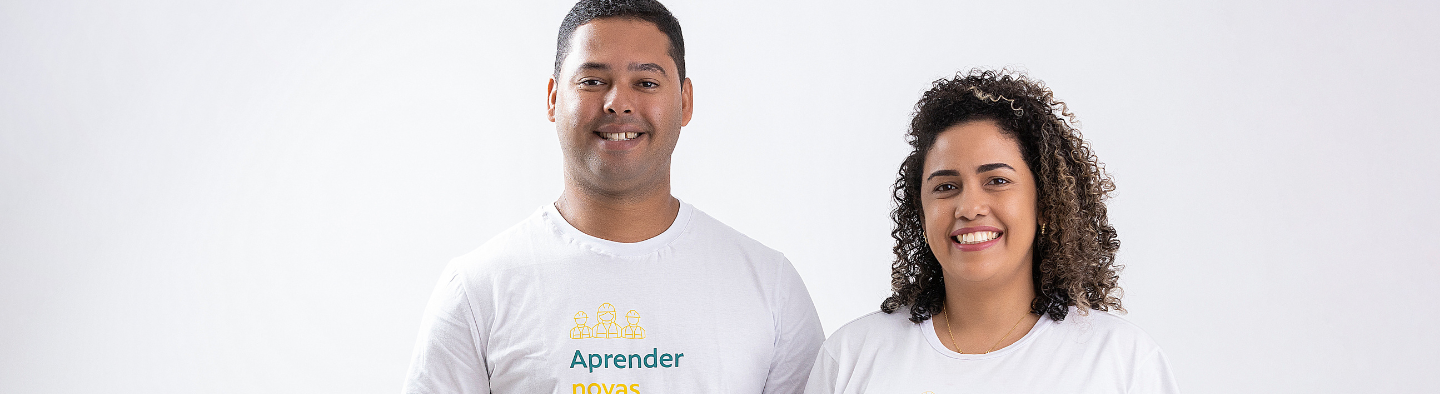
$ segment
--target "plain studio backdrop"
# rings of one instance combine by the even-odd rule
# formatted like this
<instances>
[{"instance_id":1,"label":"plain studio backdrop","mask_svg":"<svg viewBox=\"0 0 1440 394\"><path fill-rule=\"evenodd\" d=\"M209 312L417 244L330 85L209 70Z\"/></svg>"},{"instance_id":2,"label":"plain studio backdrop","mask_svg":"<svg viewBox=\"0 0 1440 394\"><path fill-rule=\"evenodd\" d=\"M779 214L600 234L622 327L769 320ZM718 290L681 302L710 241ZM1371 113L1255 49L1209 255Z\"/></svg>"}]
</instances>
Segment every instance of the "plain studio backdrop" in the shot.
<instances>
[{"instance_id":1,"label":"plain studio backdrop","mask_svg":"<svg viewBox=\"0 0 1440 394\"><path fill-rule=\"evenodd\" d=\"M1108 207L1123 244L1118 257L1128 316L1164 347L1183 391L1194 393L1436 392L1440 285L1440 162L1436 102L1440 81L1440 5L1432 1L1343 3L1263 1L1193 2L809 2L676 0L667 4L683 23L697 109L674 154L674 195L790 257L810 289L827 333L877 307L889 291L891 182L907 149L903 137L914 103L932 81L972 67L1013 67L1047 83L1079 117L1083 132L1119 186ZM560 154L553 124L545 120L544 94L553 61L556 30L570 2L164 1L111 2L11 1L0 2L0 393L392 393L400 390L424 305L443 266L557 198L561 187Z\"/></svg>"}]
</instances>

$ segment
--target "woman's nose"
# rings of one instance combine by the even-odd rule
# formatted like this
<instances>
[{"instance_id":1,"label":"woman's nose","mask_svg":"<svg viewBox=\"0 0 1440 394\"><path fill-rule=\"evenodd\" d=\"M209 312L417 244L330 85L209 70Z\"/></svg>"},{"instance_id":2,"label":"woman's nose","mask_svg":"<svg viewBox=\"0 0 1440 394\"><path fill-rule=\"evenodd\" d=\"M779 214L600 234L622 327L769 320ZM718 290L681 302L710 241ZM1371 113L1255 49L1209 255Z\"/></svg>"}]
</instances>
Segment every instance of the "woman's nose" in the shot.
<instances>
[{"instance_id":1,"label":"woman's nose","mask_svg":"<svg viewBox=\"0 0 1440 394\"><path fill-rule=\"evenodd\" d=\"M988 199L981 193L963 193L959 196L958 205L956 208L956 218L971 221L975 220L982 216L989 215L989 210Z\"/></svg>"}]
</instances>

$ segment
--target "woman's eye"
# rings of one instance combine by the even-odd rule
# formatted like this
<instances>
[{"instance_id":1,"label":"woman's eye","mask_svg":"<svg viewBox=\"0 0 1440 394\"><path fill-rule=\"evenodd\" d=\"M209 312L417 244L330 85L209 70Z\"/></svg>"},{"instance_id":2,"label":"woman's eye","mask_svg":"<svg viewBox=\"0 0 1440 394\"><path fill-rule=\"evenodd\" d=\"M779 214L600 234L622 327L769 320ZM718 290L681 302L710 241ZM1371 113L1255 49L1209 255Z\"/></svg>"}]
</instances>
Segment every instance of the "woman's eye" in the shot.
<instances>
[{"instance_id":1,"label":"woman's eye","mask_svg":"<svg viewBox=\"0 0 1440 394\"><path fill-rule=\"evenodd\" d=\"M942 184L938 185L934 188L934 191L939 192L955 190L957 189L955 185L947 183Z\"/></svg>"},{"instance_id":2,"label":"woman's eye","mask_svg":"<svg viewBox=\"0 0 1440 394\"><path fill-rule=\"evenodd\" d=\"M1003 185L1013 183L1009 180L1004 178L992 178L988 183L988 184L993 185Z\"/></svg>"}]
</instances>

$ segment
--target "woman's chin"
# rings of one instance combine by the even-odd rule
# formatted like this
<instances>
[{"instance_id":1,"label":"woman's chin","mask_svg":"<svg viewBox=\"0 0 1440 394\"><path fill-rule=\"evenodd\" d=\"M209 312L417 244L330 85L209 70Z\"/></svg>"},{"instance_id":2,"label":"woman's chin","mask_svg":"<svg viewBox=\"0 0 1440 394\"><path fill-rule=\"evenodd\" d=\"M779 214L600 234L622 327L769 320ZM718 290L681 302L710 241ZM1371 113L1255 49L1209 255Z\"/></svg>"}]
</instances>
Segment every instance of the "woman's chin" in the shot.
<instances>
[{"instance_id":1,"label":"woman's chin","mask_svg":"<svg viewBox=\"0 0 1440 394\"><path fill-rule=\"evenodd\" d=\"M998 270L992 267L974 264L966 265L961 264L957 267L950 267L945 271L947 282L955 280L960 283L975 284L982 284L993 280L996 276Z\"/></svg>"},{"instance_id":2,"label":"woman's chin","mask_svg":"<svg viewBox=\"0 0 1440 394\"><path fill-rule=\"evenodd\" d=\"M945 267L944 273L947 283L988 287L1012 281L1014 275L1006 275L1006 268L1003 264L993 263L958 263ZM1027 278L1021 278L1024 282L1029 283ZM1016 272L1016 276L1024 274Z\"/></svg>"}]
</instances>

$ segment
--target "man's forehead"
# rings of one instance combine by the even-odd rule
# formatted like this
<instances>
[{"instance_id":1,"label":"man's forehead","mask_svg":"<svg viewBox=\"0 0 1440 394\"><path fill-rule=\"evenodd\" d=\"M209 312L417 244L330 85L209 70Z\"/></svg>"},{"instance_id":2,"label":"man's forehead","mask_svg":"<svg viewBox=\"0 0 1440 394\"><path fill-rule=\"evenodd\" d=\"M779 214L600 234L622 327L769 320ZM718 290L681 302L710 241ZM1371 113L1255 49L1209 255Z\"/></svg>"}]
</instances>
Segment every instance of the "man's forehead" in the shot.
<instances>
[{"instance_id":1,"label":"man's forehead","mask_svg":"<svg viewBox=\"0 0 1440 394\"><path fill-rule=\"evenodd\" d=\"M643 19L634 17L618 16L606 17L596 18L576 27L572 34L572 38L576 38L582 31L587 31L592 33L597 30L632 30L637 33L648 33L661 36L665 36L664 32L654 23ZM668 44L668 37L666 41Z\"/></svg>"},{"instance_id":2,"label":"man's forehead","mask_svg":"<svg viewBox=\"0 0 1440 394\"><path fill-rule=\"evenodd\" d=\"M670 57L670 42L668 37L653 23L639 19L622 17L597 18L582 25L574 31L565 61L567 69L573 69L584 63L614 63L609 65L613 67L626 67L632 64L655 63L666 69L673 69L675 60Z\"/></svg>"}]
</instances>

